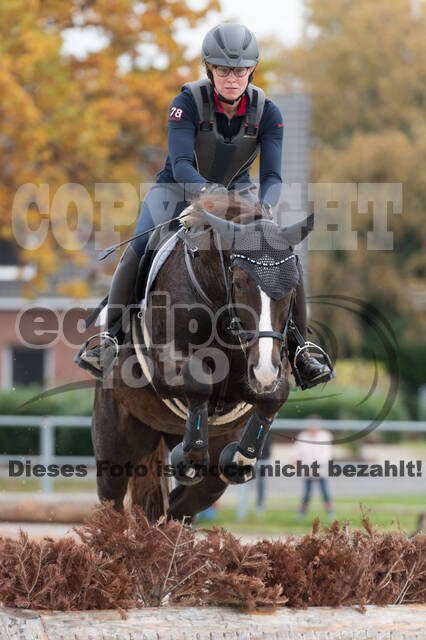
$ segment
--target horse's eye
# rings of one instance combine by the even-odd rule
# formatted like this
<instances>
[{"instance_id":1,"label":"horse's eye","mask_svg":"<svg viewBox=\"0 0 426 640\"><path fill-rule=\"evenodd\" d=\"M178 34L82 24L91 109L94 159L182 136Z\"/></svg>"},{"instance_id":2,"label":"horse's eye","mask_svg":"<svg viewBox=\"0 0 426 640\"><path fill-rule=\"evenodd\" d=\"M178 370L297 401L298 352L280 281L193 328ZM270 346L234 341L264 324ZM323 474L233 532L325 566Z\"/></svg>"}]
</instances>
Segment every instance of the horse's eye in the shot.
<instances>
[{"instance_id":1,"label":"horse's eye","mask_svg":"<svg viewBox=\"0 0 426 640\"><path fill-rule=\"evenodd\" d=\"M241 280L235 280L234 282L234 286L237 291L243 291L243 284Z\"/></svg>"}]
</instances>

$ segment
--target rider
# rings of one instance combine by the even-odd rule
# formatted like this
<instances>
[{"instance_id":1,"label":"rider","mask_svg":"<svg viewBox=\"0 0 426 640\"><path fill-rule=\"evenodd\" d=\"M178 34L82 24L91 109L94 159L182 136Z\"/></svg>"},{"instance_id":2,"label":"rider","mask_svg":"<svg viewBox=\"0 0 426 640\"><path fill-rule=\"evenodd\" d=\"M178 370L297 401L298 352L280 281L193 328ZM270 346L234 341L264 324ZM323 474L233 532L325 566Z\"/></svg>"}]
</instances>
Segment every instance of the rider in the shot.
<instances>
[{"instance_id":1,"label":"rider","mask_svg":"<svg viewBox=\"0 0 426 640\"><path fill-rule=\"evenodd\" d=\"M186 84L172 102L168 125L168 144L169 154L155 184L145 197L136 225L134 236L158 224L176 217L189 205L188 201L204 192L225 193L232 189L245 191L245 197L255 199L248 171L260 148L260 187L259 198L266 217L270 217L270 210L278 201L281 188L281 162L283 131L282 115L276 105L266 97L262 90L251 83L259 56L256 38L244 25L226 22L210 30L205 37L202 46L202 60L205 65L207 78ZM109 334L127 304L131 301L137 276L139 263L148 242L148 233L140 237L134 237L124 252L114 274L109 294L106 327L101 343L90 349L85 349L74 358L78 364L100 378L115 359L118 350L117 339ZM297 382L303 386L313 386L330 378L333 374L328 365L321 363L303 348L297 359L297 367L300 378ZM302 277L300 276L293 315L293 319L299 331L299 347L306 337L306 311ZM289 357L293 359L298 343L293 335L289 335Z\"/></svg>"}]
</instances>

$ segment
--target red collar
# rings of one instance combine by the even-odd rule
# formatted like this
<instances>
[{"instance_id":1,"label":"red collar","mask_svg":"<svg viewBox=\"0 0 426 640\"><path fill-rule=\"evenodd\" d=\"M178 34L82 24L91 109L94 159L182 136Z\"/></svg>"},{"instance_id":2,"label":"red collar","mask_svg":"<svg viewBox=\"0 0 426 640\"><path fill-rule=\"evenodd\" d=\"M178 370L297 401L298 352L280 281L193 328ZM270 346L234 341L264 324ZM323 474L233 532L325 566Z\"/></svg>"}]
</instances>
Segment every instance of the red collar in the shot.
<instances>
[{"instance_id":1,"label":"red collar","mask_svg":"<svg viewBox=\"0 0 426 640\"><path fill-rule=\"evenodd\" d=\"M233 116L237 116L244 115L246 114L247 98L246 94L244 93L241 99L239 107L237 111ZM220 112L224 113L224 110L217 96L217 93L215 89L214 92L214 97L217 107Z\"/></svg>"}]
</instances>

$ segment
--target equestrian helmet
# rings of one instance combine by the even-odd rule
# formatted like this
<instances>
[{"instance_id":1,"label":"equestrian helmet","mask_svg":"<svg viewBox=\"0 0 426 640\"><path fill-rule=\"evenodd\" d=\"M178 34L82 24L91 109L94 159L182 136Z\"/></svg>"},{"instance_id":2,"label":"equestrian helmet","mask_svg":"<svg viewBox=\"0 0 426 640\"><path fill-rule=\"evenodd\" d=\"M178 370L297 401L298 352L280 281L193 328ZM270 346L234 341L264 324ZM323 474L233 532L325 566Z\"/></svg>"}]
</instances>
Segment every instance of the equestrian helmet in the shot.
<instances>
[{"instance_id":1,"label":"equestrian helmet","mask_svg":"<svg viewBox=\"0 0 426 640\"><path fill-rule=\"evenodd\" d=\"M257 65L259 58L259 53L257 41L255 35L248 29L244 25L232 23L225 23L212 28L206 35L203 41L202 48L202 62L209 63L215 65L233 67L251 67Z\"/></svg>"}]
</instances>

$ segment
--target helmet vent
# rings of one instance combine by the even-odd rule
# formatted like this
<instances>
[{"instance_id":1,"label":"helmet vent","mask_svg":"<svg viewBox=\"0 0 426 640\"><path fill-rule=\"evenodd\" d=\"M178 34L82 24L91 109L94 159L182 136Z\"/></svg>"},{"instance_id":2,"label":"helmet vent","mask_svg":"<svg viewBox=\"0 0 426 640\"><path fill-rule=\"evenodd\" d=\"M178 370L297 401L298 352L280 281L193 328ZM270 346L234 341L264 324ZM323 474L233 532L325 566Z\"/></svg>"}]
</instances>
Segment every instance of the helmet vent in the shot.
<instances>
[{"instance_id":1,"label":"helmet vent","mask_svg":"<svg viewBox=\"0 0 426 640\"><path fill-rule=\"evenodd\" d=\"M249 31L247 29L246 32L243 44L243 48L245 51L249 45L251 41L252 37Z\"/></svg>"},{"instance_id":2,"label":"helmet vent","mask_svg":"<svg viewBox=\"0 0 426 640\"><path fill-rule=\"evenodd\" d=\"M218 28L213 34L215 39L219 45L221 49L223 49L225 48L225 44L223 40L220 32Z\"/></svg>"}]
</instances>

